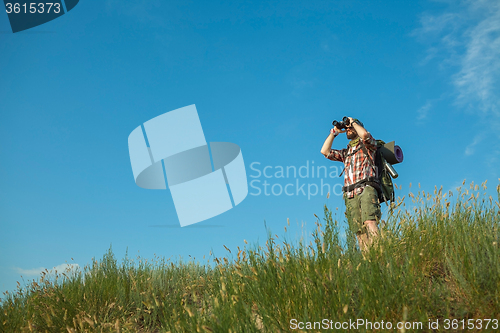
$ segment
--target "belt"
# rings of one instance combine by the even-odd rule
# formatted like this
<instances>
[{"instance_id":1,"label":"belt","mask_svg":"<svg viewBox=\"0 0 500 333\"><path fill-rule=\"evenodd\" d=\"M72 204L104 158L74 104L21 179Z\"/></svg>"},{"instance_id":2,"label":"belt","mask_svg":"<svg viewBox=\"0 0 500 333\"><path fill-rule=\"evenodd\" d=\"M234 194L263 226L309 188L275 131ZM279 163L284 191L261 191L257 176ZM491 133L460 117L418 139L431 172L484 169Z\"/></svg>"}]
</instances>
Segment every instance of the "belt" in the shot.
<instances>
[{"instance_id":1,"label":"belt","mask_svg":"<svg viewBox=\"0 0 500 333\"><path fill-rule=\"evenodd\" d=\"M360 188L369 185L373 187L378 191L376 192L380 192L380 187L379 180L375 177L369 177L350 185L342 187L342 191L345 192L349 192L357 188Z\"/></svg>"}]
</instances>

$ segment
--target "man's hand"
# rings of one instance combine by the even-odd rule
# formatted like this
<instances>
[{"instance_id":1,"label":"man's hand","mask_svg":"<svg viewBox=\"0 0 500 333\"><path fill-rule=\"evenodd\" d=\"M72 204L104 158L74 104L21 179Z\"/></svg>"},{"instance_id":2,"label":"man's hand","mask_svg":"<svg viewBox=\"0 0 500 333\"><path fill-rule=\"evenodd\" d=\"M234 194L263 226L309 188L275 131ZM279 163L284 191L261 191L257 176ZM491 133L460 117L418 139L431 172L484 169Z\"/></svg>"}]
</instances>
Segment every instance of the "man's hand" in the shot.
<instances>
[{"instance_id":1,"label":"man's hand","mask_svg":"<svg viewBox=\"0 0 500 333\"><path fill-rule=\"evenodd\" d=\"M348 117L349 121L349 125L346 127L351 128L353 127L353 125L354 119L352 117Z\"/></svg>"},{"instance_id":2,"label":"man's hand","mask_svg":"<svg viewBox=\"0 0 500 333\"><path fill-rule=\"evenodd\" d=\"M329 135L326 139L321 149L321 153L326 157L329 155L332 145L334 138L340 133L342 133L346 131L341 131L336 127L335 127L330 130L330 134Z\"/></svg>"},{"instance_id":3,"label":"man's hand","mask_svg":"<svg viewBox=\"0 0 500 333\"><path fill-rule=\"evenodd\" d=\"M346 132L346 130L341 130L339 129L335 126L331 131L332 134L335 134L335 132L339 134L342 133Z\"/></svg>"}]
</instances>

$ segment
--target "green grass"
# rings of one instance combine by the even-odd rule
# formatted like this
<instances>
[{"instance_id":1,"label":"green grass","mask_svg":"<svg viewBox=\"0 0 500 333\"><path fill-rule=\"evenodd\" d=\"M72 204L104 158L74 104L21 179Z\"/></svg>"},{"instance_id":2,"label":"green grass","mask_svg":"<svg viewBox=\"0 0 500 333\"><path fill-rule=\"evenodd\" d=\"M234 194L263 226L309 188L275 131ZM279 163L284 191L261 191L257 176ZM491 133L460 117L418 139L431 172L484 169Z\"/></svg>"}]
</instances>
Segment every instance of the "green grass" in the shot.
<instances>
[{"instance_id":1,"label":"green grass","mask_svg":"<svg viewBox=\"0 0 500 333\"><path fill-rule=\"evenodd\" d=\"M202 265L191 262L172 264L158 257L150 261L125 259L120 265L110 249L103 258L73 275L59 274L56 279L45 276L17 290L14 294L4 293L0 314L0 332L287 332L292 331L291 320L299 322L318 322L325 319L341 322L360 319L376 322L392 322L393 330L358 329L353 331L397 331L396 324L404 321L408 324L422 322L422 331L429 331L428 322L438 320L442 331L445 319L464 320L466 326L468 319L500 319L500 297L499 198L485 197L486 182L480 186L472 184L469 189L443 194L441 190L429 193L410 194L411 203L406 204L404 198L393 204L385 222L381 223L381 238L364 256L357 248L353 235L347 232L347 242L342 242L337 221L332 218L332 212L325 206L323 219L318 220L313 242L292 244L270 235L264 247L246 247L223 258L215 258L214 265Z\"/></svg>"}]
</instances>

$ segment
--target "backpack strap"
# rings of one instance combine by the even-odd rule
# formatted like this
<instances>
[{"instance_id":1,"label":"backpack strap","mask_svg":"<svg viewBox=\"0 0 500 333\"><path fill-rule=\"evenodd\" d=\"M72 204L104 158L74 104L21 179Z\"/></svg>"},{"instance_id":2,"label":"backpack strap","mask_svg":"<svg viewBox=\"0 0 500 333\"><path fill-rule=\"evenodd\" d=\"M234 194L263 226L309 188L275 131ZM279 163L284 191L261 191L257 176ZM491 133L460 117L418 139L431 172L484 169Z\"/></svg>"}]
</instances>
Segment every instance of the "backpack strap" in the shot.
<instances>
[{"instance_id":1,"label":"backpack strap","mask_svg":"<svg viewBox=\"0 0 500 333\"><path fill-rule=\"evenodd\" d=\"M370 177L368 178L373 178L375 179L378 186L376 188L378 192L382 197L386 203L387 206L387 199L382 189L380 184L380 180L377 176L377 170L374 162L368 152L362 140L360 140L361 149L365 155L373 169L375 173L376 177ZM378 153L379 155L378 148L377 146L377 150L376 154Z\"/></svg>"},{"instance_id":2,"label":"backpack strap","mask_svg":"<svg viewBox=\"0 0 500 333\"><path fill-rule=\"evenodd\" d=\"M346 156L345 154L344 158L345 159L352 156L357 153L361 148L362 150L361 146L360 148L356 149L352 152L348 154L346 152ZM340 175L339 173L339 177L341 177L345 170L345 165L342 171Z\"/></svg>"},{"instance_id":3,"label":"backpack strap","mask_svg":"<svg viewBox=\"0 0 500 333\"><path fill-rule=\"evenodd\" d=\"M375 173L376 174L377 174L377 170L376 170L374 162L368 152L365 145L364 144L362 140L360 140L361 149L365 155L365 156L368 160Z\"/></svg>"},{"instance_id":4,"label":"backpack strap","mask_svg":"<svg viewBox=\"0 0 500 333\"><path fill-rule=\"evenodd\" d=\"M359 148L354 150L354 151L350 153L345 155L345 158L350 157L357 153L358 151L364 147L365 146L363 146Z\"/></svg>"}]
</instances>

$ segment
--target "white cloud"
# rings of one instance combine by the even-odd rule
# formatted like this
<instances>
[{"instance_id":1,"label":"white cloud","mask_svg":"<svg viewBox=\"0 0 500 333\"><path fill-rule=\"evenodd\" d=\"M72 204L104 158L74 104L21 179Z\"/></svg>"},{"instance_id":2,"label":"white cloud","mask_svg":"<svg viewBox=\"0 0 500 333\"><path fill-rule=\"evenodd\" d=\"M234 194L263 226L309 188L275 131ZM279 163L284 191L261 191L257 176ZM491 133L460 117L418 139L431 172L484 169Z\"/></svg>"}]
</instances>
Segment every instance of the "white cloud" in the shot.
<instances>
[{"instance_id":1,"label":"white cloud","mask_svg":"<svg viewBox=\"0 0 500 333\"><path fill-rule=\"evenodd\" d=\"M454 71L450 78L450 82L455 88L456 101L459 105L467 107L469 110L480 111L482 115L500 117L500 89L500 0L463 0L454 2L450 1L450 9L443 13L436 15L426 14L421 17L421 27L415 31L414 35L428 44L427 57L421 62L426 63L433 59L440 59L440 66L447 68L452 67Z\"/></svg>"},{"instance_id":2,"label":"white cloud","mask_svg":"<svg viewBox=\"0 0 500 333\"><path fill-rule=\"evenodd\" d=\"M464 156L473 156L478 150L485 150L479 144L490 135L493 139L488 141L488 153L478 157L489 167L490 175L497 175L497 163L500 159L500 93L500 0L437 0L448 7L440 12L427 13L422 16L420 28L415 30L413 35L427 46L426 53L421 62L422 65L436 64L443 74L449 75L450 90L445 92L441 96L453 96L455 105L460 110L475 116L475 120L466 124L472 131L476 131L476 135L464 149ZM421 121L426 118L431 107L436 104L431 100L417 111L417 120Z\"/></svg>"},{"instance_id":3,"label":"white cloud","mask_svg":"<svg viewBox=\"0 0 500 333\"><path fill-rule=\"evenodd\" d=\"M456 22L460 17L457 13L445 13L440 15L435 16L431 15L426 15L422 16L421 21L421 28L417 29L416 33L417 35L436 34L440 34L447 30L449 30L450 26L455 26Z\"/></svg>"},{"instance_id":4,"label":"white cloud","mask_svg":"<svg viewBox=\"0 0 500 333\"><path fill-rule=\"evenodd\" d=\"M34 268L30 269L24 269L16 267L13 268L16 272L23 276L27 277L31 277L40 276L44 272L48 272L49 275L55 274L56 272L59 274L65 273L66 274L75 272L81 267L77 264L68 264L64 263L54 267L50 269L46 269L45 267Z\"/></svg>"},{"instance_id":5,"label":"white cloud","mask_svg":"<svg viewBox=\"0 0 500 333\"><path fill-rule=\"evenodd\" d=\"M474 137L473 142L468 145L465 150L465 155L468 156L473 155L475 151L475 147L484 139L484 136L480 134Z\"/></svg>"},{"instance_id":6,"label":"white cloud","mask_svg":"<svg viewBox=\"0 0 500 333\"><path fill-rule=\"evenodd\" d=\"M417 110L417 120L422 121L420 120L424 120L427 116L429 111L432 107L432 103L431 101L427 101L426 104Z\"/></svg>"},{"instance_id":7,"label":"white cloud","mask_svg":"<svg viewBox=\"0 0 500 333\"><path fill-rule=\"evenodd\" d=\"M40 275L42 271L46 271L44 267L35 268L31 269L24 269L16 267L12 268L18 273L24 276L36 276Z\"/></svg>"},{"instance_id":8,"label":"white cloud","mask_svg":"<svg viewBox=\"0 0 500 333\"><path fill-rule=\"evenodd\" d=\"M459 100L466 103L470 99L479 101L482 112L492 113L496 115L500 115L500 97L498 93L500 89L500 11L499 1L496 6L492 6L491 11L486 17L475 26L467 30L464 35L467 39L466 45L466 50L461 60L461 69L454 77L454 83L458 90L459 94Z\"/></svg>"}]
</instances>

